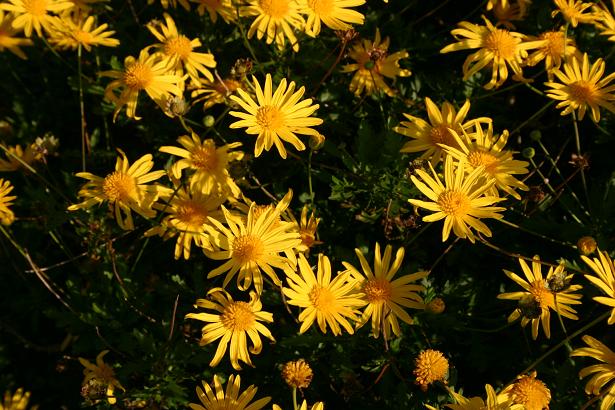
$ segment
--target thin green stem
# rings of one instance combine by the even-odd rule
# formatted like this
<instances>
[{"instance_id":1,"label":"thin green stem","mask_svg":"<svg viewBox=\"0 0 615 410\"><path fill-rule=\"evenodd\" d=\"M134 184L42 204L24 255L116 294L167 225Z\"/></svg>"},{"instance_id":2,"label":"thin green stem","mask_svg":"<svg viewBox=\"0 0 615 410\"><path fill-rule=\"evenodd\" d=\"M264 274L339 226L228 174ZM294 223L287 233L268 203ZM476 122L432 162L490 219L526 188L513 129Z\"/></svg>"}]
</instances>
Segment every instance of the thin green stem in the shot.
<instances>
[{"instance_id":1,"label":"thin green stem","mask_svg":"<svg viewBox=\"0 0 615 410\"><path fill-rule=\"evenodd\" d=\"M313 189L312 180L312 160L313 152L311 149L308 155L308 162L307 166L308 174L308 186L310 199L311 203L314 203L315 197Z\"/></svg>"},{"instance_id":2,"label":"thin green stem","mask_svg":"<svg viewBox=\"0 0 615 410\"><path fill-rule=\"evenodd\" d=\"M78 83L79 89L80 111L80 115L81 123L80 121L81 135L81 145L82 167L82 172L86 172L86 147L88 146L87 142L86 129L85 110L84 103L83 87L82 74L82 47L79 43L77 56L78 64Z\"/></svg>"},{"instance_id":3,"label":"thin green stem","mask_svg":"<svg viewBox=\"0 0 615 410\"><path fill-rule=\"evenodd\" d=\"M575 110L572 113L573 122L575 137L575 142L576 146L577 154L580 158L582 156L581 149L580 140L580 136L577 119ZM586 199L588 203L588 209L591 214L591 205L589 199L586 177L585 176L584 168L581 168L581 178L584 191Z\"/></svg>"},{"instance_id":4,"label":"thin green stem","mask_svg":"<svg viewBox=\"0 0 615 410\"><path fill-rule=\"evenodd\" d=\"M546 110L554 104L555 104L555 101L551 101L546 104L534 114L533 115L510 132L511 136L517 133L518 132L530 122L542 115Z\"/></svg>"},{"instance_id":5,"label":"thin green stem","mask_svg":"<svg viewBox=\"0 0 615 410\"><path fill-rule=\"evenodd\" d=\"M293 387L292 392L293 406L294 410L299 410L297 399L297 388L295 387Z\"/></svg>"}]
</instances>

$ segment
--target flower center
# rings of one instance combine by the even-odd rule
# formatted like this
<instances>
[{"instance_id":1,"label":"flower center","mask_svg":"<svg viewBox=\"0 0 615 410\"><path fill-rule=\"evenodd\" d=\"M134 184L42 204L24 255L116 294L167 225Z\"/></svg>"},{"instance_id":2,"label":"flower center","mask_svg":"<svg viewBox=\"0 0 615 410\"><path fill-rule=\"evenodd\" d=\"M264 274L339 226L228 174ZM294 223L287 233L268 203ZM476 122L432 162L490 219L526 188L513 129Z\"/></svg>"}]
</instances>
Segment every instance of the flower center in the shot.
<instances>
[{"instance_id":1,"label":"flower center","mask_svg":"<svg viewBox=\"0 0 615 410\"><path fill-rule=\"evenodd\" d=\"M252 328L255 322L255 316L249 304L245 302L233 302L225 307L224 311L220 317L222 323L225 328L232 330L244 331Z\"/></svg>"},{"instance_id":2,"label":"flower center","mask_svg":"<svg viewBox=\"0 0 615 410\"><path fill-rule=\"evenodd\" d=\"M128 198L133 193L135 193L136 189L135 179L131 176L118 171L116 171L104 178L102 186L103 192L109 201L124 200Z\"/></svg>"},{"instance_id":3,"label":"flower center","mask_svg":"<svg viewBox=\"0 0 615 410\"><path fill-rule=\"evenodd\" d=\"M307 2L309 7L317 14L322 15L329 15L333 12L334 0L308 0Z\"/></svg>"},{"instance_id":4,"label":"flower center","mask_svg":"<svg viewBox=\"0 0 615 410\"><path fill-rule=\"evenodd\" d=\"M391 284L388 280L384 279L371 279L366 282L363 287L363 292L364 292L369 303L386 302L390 300L392 293L392 289Z\"/></svg>"},{"instance_id":5,"label":"flower center","mask_svg":"<svg viewBox=\"0 0 615 410\"><path fill-rule=\"evenodd\" d=\"M234 239L232 245L232 257L238 259L242 264L258 260L262 255L264 251L264 245L261 239L252 235L243 235L245 236L240 236Z\"/></svg>"},{"instance_id":6,"label":"flower center","mask_svg":"<svg viewBox=\"0 0 615 410\"><path fill-rule=\"evenodd\" d=\"M72 36L78 43L83 44L89 44L93 42L93 37L91 33L78 29L73 32Z\"/></svg>"},{"instance_id":7,"label":"flower center","mask_svg":"<svg viewBox=\"0 0 615 410\"><path fill-rule=\"evenodd\" d=\"M510 34L507 30L500 29L496 29L487 35L484 41L484 47L499 57L505 60L511 60L514 58L517 47L518 40Z\"/></svg>"},{"instance_id":8,"label":"flower center","mask_svg":"<svg viewBox=\"0 0 615 410\"><path fill-rule=\"evenodd\" d=\"M282 112L277 108L272 106L264 106L259 108L258 109L256 115L256 121L258 125L267 130L272 131L278 130L284 123L284 116Z\"/></svg>"},{"instance_id":9,"label":"flower center","mask_svg":"<svg viewBox=\"0 0 615 410\"><path fill-rule=\"evenodd\" d=\"M171 56L178 56L183 60L189 57L191 53L193 48L190 41L187 37L183 35L179 35L178 37L172 38L168 40L164 43L164 54Z\"/></svg>"},{"instance_id":10,"label":"flower center","mask_svg":"<svg viewBox=\"0 0 615 410\"><path fill-rule=\"evenodd\" d=\"M444 213L453 216L461 216L466 215L471 206L470 202L466 194L458 191L449 189L444 191L440 194L438 198L437 203L440 207Z\"/></svg>"},{"instance_id":11,"label":"flower center","mask_svg":"<svg viewBox=\"0 0 615 410\"><path fill-rule=\"evenodd\" d=\"M548 290L547 282L544 280L538 280L531 283L529 291L531 293L535 300L539 304L541 308L547 308L549 305L553 297L552 293Z\"/></svg>"},{"instance_id":12,"label":"flower center","mask_svg":"<svg viewBox=\"0 0 615 410\"><path fill-rule=\"evenodd\" d=\"M192 162L195 167L205 171L210 172L216 169L219 163L219 160L215 146L204 146L197 149L192 153Z\"/></svg>"},{"instance_id":13,"label":"flower center","mask_svg":"<svg viewBox=\"0 0 615 410\"><path fill-rule=\"evenodd\" d=\"M547 44L543 48L543 52L548 55L552 57L559 57L564 56L565 52L565 37L563 32L557 31L553 31L541 34L541 39L547 40Z\"/></svg>"},{"instance_id":14,"label":"flower center","mask_svg":"<svg viewBox=\"0 0 615 410\"><path fill-rule=\"evenodd\" d=\"M437 146L437 144L444 144L448 146L455 147L458 145L450 132L448 128L450 124L441 124L431 128L430 132L429 130L431 140L433 145Z\"/></svg>"},{"instance_id":15,"label":"flower center","mask_svg":"<svg viewBox=\"0 0 615 410\"><path fill-rule=\"evenodd\" d=\"M569 92L572 97L573 101L579 104L585 104L593 101L594 97L594 86L591 84L583 80L579 80L569 85Z\"/></svg>"},{"instance_id":16,"label":"flower center","mask_svg":"<svg viewBox=\"0 0 615 410\"><path fill-rule=\"evenodd\" d=\"M485 170L488 174L493 175L496 173L499 162L497 157L492 154L488 152L482 151L473 151L468 154L468 162L474 167L485 166Z\"/></svg>"},{"instance_id":17,"label":"flower center","mask_svg":"<svg viewBox=\"0 0 615 410\"><path fill-rule=\"evenodd\" d=\"M524 405L527 410L541 410L548 407L551 397L550 392L543 382L540 381L531 376L522 376L514 385L511 392L513 399L513 403Z\"/></svg>"},{"instance_id":18,"label":"flower center","mask_svg":"<svg viewBox=\"0 0 615 410\"><path fill-rule=\"evenodd\" d=\"M321 286L317 284L313 287L308 296L313 306L318 310L324 313L334 311L335 298L330 290Z\"/></svg>"},{"instance_id":19,"label":"flower center","mask_svg":"<svg viewBox=\"0 0 615 410\"><path fill-rule=\"evenodd\" d=\"M258 0L259 5L263 12L268 15L275 18L281 18L285 17L288 13L289 9L289 0Z\"/></svg>"},{"instance_id":20,"label":"flower center","mask_svg":"<svg viewBox=\"0 0 615 410\"><path fill-rule=\"evenodd\" d=\"M123 77L124 82L128 88L136 91L145 89L149 86L153 79L153 75L152 71L150 67L140 62L135 62L134 64L126 68Z\"/></svg>"},{"instance_id":21,"label":"flower center","mask_svg":"<svg viewBox=\"0 0 615 410\"><path fill-rule=\"evenodd\" d=\"M47 11L47 0L23 0L23 6L27 13L34 16L42 16L46 15Z\"/></svg>"},{"instance_id":22,"label":"flower center","mask_svg":"<svg viewBox=\"0 0 615 410\"><path fill-rule=\"evenodd\" d=\"M183 202L177 207L176 216L178 220L184 223L192 229L197 230L201 228L203 224L207 221L207 217L208 213L206 209L199 203L193 200L187 200Z\"/></svg>"}]
</instances>

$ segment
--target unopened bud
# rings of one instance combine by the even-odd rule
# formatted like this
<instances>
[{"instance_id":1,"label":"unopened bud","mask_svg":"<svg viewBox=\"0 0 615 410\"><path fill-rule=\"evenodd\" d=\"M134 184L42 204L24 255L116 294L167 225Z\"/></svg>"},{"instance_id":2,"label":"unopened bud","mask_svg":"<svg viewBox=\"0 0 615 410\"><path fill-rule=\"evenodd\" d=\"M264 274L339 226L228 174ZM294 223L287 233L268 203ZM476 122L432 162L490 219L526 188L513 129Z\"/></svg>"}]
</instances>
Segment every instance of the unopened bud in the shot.
<instances>
[{"instance_id":1,"label":"unopened bud","mask_svg":"<svg viewBox=\"0 0 615 410\"><path fill-rule=\"evenodd\" d=\"M430 313L435 314L440 314L444 312L446 306L444 301L440 298L435 298L429 302L426 306L425 310Z\"/></svg>"},{"instance_id":2,"label":"unopened bud","mask_svg":"<svg viewBox=\"0 0 615 410\"><path fill-rule=\"evenodd\" d=\"M319 133L316 135L311 135L309 138L309 146L311 150L316 151L320 149L324 146L325 140L325 136Z\"/></svg>"},{"instance_id":3,"label":"unopened bud","mask_svg":"<svg viewBox=\"0 0 615 410\"><path fill-rule=\"evenodd\" d=\"M212 127L215 123L215 119L212 115L208 115L204 117L202 122L204 126L208 128Z\"/></svg>"},{"instance_id":4,"label":"unopened bud","mask_svg":"<svg viewBox=\"0 0 615 410\"><path fill-rule=\"evenodd\" d=\"M534 141L540 141L542 136L541 131L537 130L534 130L530 132L529 137Z\"/></svg>"},{"instance_id":5,"label":"unopened bud","mask_svg":"<svg viewBox=\"0 0 615 410\"><path fill-rule=\"evenodd\" d=\"M534 148L530 147L528 147L522 150L522 156L527 159L531 159L535 156L535 152Z\"/></svg>"},{"instance_id":6,"label":"unopened bud","mask_svg":"<svg viewBox=\"0 0 615 410\"><path fill-rule=\"evenodd\" d=\"M584 255L589 255L596 251L597 247L597 243L595 239L593 237L589 236L584 236L579 239L577 243L577 247L580 253Z\"/></svg>"}]
</instances>

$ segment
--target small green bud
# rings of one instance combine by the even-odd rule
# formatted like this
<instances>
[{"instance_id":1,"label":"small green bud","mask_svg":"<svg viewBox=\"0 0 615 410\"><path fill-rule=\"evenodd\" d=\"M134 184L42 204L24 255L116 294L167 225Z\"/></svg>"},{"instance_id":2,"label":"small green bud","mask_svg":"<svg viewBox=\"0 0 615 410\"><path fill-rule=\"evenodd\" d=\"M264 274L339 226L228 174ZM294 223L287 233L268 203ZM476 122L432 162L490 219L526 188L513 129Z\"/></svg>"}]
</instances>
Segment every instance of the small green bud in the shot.
<instances>
[{"instance_id":1,"label":"small green bud","mask_svg":"<svg viewBox=\"0 0 615 410\"><path fill-rule=\"evenodd\" d=\"M215 123L215 119L212 115L208 115L204 117L202 122L205 127L212 127Z\"/></svg>"},{"instance_id":2,"label":"small green bud","mask_svg":"<svg viewBox=\"0 0 615 410\"><path fill-rule=\"evenodd\" d=\"M541 131L537 130L534 130L530 132L529 137L534 141L540 141L542 136Z\"/></svg>"},{"instance_id":3,"label":"small green bud","mask_svg":"<svg viewBox=\"0 0 615 410\"><path fill-rule=\"evenodd\" d=\"M369 60L364 63L364 68L370 70L374 68L375 66L375 65L374 61L370 60Z\"/></svg>"},{"instance_id":4,"label":"small green bud","mask_svg":"<svg viewBox=\"0 0 615 410\"><path fill-rule=\"evenodd\" d=\"M531 159L535 156L535 152L534 148L530 147L526 147L528 148L523 149L522 154L523 157L527 159Z\"/></svg>"}]
</instances>

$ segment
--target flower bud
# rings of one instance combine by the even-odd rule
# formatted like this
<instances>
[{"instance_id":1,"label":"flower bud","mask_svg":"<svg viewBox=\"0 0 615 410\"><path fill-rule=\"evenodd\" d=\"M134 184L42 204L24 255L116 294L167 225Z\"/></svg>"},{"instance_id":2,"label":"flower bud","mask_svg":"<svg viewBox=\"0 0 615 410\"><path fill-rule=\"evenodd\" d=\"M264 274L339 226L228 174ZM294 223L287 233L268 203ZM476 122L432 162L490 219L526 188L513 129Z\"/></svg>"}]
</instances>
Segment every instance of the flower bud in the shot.
<instances>
[{"instance_id":1,"label":"flower bud","mask_svg":"<svg viewBox=\"0 0 615 410\"><path fill-rule=\"evenodd\" d=\"M215 123L215 119L212 115L208 115L204 117L202 121L203 125L208 128L212 127Z\"/></svg>"},{"instance_id":2,"label":"flower bud","mask_svg":"<svg viewBox=\"0 0 615 410\"><path fill-rule=\"evenodd\" d=\"M435 298L429 302L426 306L425 310L430 313L435 314L440 314L444 311L446 306L444 301L442 300L444 299L437 297L439 298Z\"/></svg>"},{"instance_id":3,"label":"flower bud","mask_svg":"<svg viewBox=\"0 0 615 410\"><path fill-rule=\"evenodd\" d=\"M309 138L309 146L311 150L316 151L320 149L324 146L325 140L325 136L319 133L318 135L311 135Z\"/></svg>"},{"instance_id":4,"label":"flower bud","mask_svg":"<svg viewBox=\"0 0 615 410\"><path fill-rule=\"evenodd\" d=\"M530 147L528 147L522 150L522 156L527 159L531 159L535 156L535 152L534 148Z\"/></svg>"},{"instance_id":5,"label":"flower bud","mask_svg":"<svg viewBox=\"0 0 615 410\"><path fill-rule=\"evenodd\" d=\"M597 243L595 239L593 237L589 236L584 236L579 239L577 243L577 247L580 253L584 255L589 255L596 251L597 247Z\"/></svg>"},{"instance_id":6,"label":"flower bud","mask_svg":"<svg viewBox=\"0 0 615 410\"><path fill-rule=\"evenodd\" d=\"M313 376L312 370L308 363L303 359L298 359L300 360L287 362L282 369L282 376L285 382L292 388L307 388L311 383Z\"/></svg>"}]
</instances>

